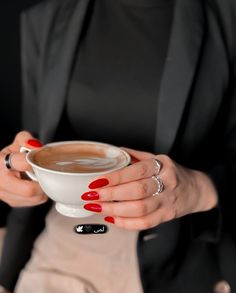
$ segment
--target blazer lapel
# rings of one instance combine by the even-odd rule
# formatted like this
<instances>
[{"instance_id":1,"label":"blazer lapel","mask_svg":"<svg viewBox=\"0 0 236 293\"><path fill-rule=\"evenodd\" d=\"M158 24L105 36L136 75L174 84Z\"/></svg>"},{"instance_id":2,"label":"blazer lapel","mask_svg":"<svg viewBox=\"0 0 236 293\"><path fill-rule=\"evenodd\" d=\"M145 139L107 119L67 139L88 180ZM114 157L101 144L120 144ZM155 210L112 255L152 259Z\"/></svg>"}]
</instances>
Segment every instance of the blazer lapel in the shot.
<instances>
[{"instance_id":1,"label":"blazer lapel","mask_svg":"<svg viewBox=\"0 0 236 293\"><path fill-rule=\"evenodd\" d=\"M204 20L201 1L197 0L177 0L176 3L168 53L159 94L157 123L156 140L156 151L159 153L169 153L174 142L185 106L190 90L197 64L203 37L203 24Z\"/></svg>"},{"instance_id":2,"label":"blazer lapel","mask_svg":"<svg viewBox=\"0 0 236 293\"><path fill-rule=\"evenodd\" d=\"M88 7L91 0L73 0L69 1L59 1L57 7L53 6L51 12L49 7L44 21L48 21L46 30L47 34L44 42L45 58L42 58L42 69L40 74L41 78L40 83L39 108L41 120L40 121L40 139L46 142L52 139L62 113L69 79L71 72L74 55L81 32Z\"/></svg>"}]
</instances>

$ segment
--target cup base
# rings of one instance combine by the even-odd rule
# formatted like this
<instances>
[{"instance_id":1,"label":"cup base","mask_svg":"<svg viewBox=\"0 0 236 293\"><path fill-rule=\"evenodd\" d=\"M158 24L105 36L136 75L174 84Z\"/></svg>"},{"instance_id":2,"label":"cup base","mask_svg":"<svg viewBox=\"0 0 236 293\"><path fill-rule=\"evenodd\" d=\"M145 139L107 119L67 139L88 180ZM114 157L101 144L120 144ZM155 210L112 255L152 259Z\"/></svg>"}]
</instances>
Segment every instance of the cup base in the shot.
<instances>
[{"instance_id":1,"label":"cup base","mask_svg":"<svg viewBox=\"0 0 236 293\"><path fill-rule=\"evenodd\" d=\"M60 203L56 203L55 207L58 212L63 215L68 217L79 218L88 217L92 215L93 215L93 213L86 210L80 207L71 205L65 205Z\"/></svg>"}]
</instances>

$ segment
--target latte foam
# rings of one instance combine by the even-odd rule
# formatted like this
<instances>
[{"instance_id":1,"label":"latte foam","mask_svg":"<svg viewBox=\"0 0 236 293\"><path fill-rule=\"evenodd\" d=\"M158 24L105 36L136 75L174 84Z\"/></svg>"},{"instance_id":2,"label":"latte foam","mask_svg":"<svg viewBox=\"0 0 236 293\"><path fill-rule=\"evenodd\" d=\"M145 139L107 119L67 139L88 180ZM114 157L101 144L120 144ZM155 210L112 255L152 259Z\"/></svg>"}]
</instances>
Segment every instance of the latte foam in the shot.
<instances>
[{"instance_id":1,"label":"latte foam","mask_svg":"<svg viewBox=\"0 0 236 293\"><path fill-rule=\"evenodd\" d=\"M31 158L30 158L33 163L41 167L52 170L57 171L73 173L92 173L108 171L114 169L118 169L123 166L127 165L128 161L127 155L121 150L119 148L110 146L105 144L93 143L87 143L75 142L73 143L57 144L46 146L32 154Z\"/></svg>"}]
</instances>

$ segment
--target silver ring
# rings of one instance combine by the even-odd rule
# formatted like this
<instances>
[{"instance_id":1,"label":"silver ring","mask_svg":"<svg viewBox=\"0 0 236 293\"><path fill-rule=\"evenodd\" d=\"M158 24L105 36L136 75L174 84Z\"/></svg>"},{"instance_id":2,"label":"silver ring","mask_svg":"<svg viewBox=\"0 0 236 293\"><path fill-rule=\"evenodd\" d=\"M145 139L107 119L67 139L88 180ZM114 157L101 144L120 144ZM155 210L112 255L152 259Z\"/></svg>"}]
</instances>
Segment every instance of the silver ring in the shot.
<instances>
[{"instance_id":1,"label":"silver ring","mask_svg":"<svg viewBox=\"0 0 236 293\"><path fill-rule=\"evenodd\" d=\"M6 155L4 159L4 162L7 169L10 170L15 170L13 166L12 165L12 161L11 160L13 153L10 153L6 154Z\"/></svg>"},{"instance_id":2,"label":"silver ring","mask_svg":"<svg viewBox=\"0 0 236 293\"><path fill-rule=\"evenodd\" d=\"M156 175L152 176L152 180L153 178L157 183L157 191L152 195L154 196L158 196L164 189L164 184L160 177L161 176L157 176Z\"/></svg>"},{"instance_id":3,"label":"silver ring","mask_svg":"<svg viewBox=\"0 0 236 293\"><path fill-rule=\"evenodd\" d=\"M162 167L162 163L157 159L153 158L153 159L155 163L155 169L154 174L155 176L159 175L160 171Z\"/></svg>"}]
</instances>

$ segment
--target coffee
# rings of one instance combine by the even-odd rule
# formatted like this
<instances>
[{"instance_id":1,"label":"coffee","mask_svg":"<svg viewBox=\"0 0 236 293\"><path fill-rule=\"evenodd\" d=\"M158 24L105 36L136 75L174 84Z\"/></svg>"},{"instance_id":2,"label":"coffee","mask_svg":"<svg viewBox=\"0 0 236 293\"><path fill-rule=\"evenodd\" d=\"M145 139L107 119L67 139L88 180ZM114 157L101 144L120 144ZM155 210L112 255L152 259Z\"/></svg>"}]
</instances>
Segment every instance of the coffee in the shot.
<instances>
[{"instance_id":1,"label":"coffee","mask_svg":"<svg viewBox=\"0 0 236 293\"><path fill-rule=\"evenodd\" d=\"M98 177L96 176L101 176L112 171L125 167L129 164L131 159L128 153L117 147L102 143L90 141L74 141L61 142L53 143L46 145L39 149L30 149L25 147L21 147L21 152L29 152L26 156L26 161L32 166L33 172L26 170L26 174L33 180L38 182L45 193L50 198L56 202L55 206L57 211L65 216L74 217L86 217L95 214L84 209L84 200L79 196L88 191L88 185Z\"/></svg>"},{"instance_id":2,"label":"coffee","mask_svg":"<svg viewBox=\"0 0 236 293\"><path fill-rule=\"evenodd\" d=\"M109 145L103 144L96 144L87 142L83 143L77 143L76 142L56 145L58 144L47 146L36 152L32 155L31 159L33 163L41 167L52 170L56 171L72 173L88 173L103 172L108 171L114 169L118 169L126 163L127 159L126 155L118 148L114 147L111 148Z\"/></svg>"}]
</instances>

